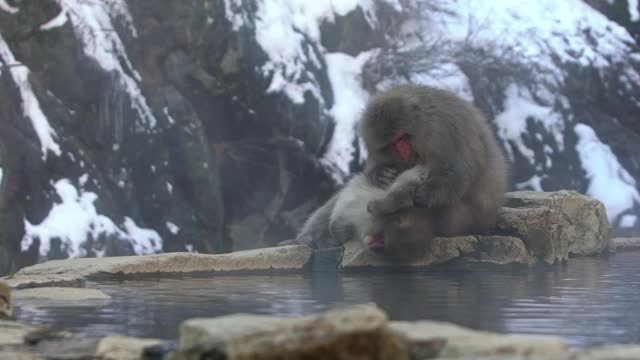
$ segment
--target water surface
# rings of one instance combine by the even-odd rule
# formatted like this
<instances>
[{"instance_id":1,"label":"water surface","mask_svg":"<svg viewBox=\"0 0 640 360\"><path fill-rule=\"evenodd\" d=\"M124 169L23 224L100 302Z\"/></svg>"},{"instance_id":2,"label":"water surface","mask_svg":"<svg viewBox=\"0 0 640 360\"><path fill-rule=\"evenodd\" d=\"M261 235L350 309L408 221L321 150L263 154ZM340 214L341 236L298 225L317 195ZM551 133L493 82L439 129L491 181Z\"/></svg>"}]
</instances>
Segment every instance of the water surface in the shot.
<instances>
[{"instance_id":1,"label":"water surface","mask_svg":"<svg viewBox=\"0 0 640 360\"><path fill-rule=\"evenodd\" d=\"M240 312L286 316L305 315L334 307L375 301L393 320L427 319L448 321L472 328L508 333L554 335L564 338L572 345L580 347L608 343L640 343L640 252L627 252L608 257L573 258L567 265L550 268L498 270L484 267L449 267L437 270L416 272L385 272L370 274L340 274L320 273L315 275L229 276L156 280L132 280L91 284L113 296L111 301L80 306L60 307L25 302L15 310L20 321L37 324L56 325L80 330L91 336L117 333L133 336L176 339L180 322L191 317L210 317Z\"/></svg>"}]
</instances>

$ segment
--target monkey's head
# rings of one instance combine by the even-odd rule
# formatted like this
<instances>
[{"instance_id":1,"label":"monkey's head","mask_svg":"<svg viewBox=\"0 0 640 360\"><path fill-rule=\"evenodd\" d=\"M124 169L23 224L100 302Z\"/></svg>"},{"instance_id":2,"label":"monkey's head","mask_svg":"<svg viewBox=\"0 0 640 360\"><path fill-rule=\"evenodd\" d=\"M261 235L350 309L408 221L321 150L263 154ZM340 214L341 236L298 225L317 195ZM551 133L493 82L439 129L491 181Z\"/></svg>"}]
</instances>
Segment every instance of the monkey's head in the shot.
<instances>
[{"instance_id":1,"label":"monkey's head","mask_svg":"<svg viewBox=\"0 0 640 360\"><path fill-rule=\"evenodd\" d=\"M408 262L416 260L422 257L426 252L434 235L434 226L432 217L427 209L410 208L404 209L392 214L374 217L365 229L363 241L366 248L371 251L391 261L404 262Z\"/></svg>"},{"instance_id":2,"label":"monkey's head","mask_svg":"<svg viewBox=\"0 0 640 360\"><path fill-rule=\"evenodd\" d=\"M373 98L368 104L363 113L359 126L359 132L365 143L370 157L374 160L395 160L395 162L411 162L418 156L412 144L412 136L416 135L414 122L419 115L419 104L414 104L414 100L405 93L392 90L388 92Z\"/></svg>"}]
</instances>

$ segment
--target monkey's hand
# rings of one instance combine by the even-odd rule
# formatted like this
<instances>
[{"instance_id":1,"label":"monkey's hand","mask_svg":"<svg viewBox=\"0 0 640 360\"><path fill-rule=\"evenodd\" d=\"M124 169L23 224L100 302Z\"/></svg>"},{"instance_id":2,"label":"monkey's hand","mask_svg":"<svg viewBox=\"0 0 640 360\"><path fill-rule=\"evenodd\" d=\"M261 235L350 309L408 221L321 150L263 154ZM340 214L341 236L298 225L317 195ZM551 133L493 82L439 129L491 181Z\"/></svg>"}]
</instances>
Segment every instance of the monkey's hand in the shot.
<instances>
[{"instance_id":1,"label":"monkey's hand","mask_svg":"<svg viewBox=\"0 0 640 360\"><path fill-rule=\"evenodd\" d=\"M398 175L400 171L395 167L391 165L382 165L373 169L370 174L369 178L372 183L376 186L381 188L385 188L392 184Z\"/></svg>"},{"instance_id":2,"label":"monkey's hand","mask_svg":"<svg viewBox=\"0 0 640 360\"><path fill-rule=\"evenodd\" d=\"M335 246L343 244L352 239L356 236L356 229L354 224L341 221L333 221L330 225L330 231L335 244L332 244Z\"/></svg>"},{"instance_id":3,"label":"monkey's hand","mask_svg":"<svg viewBox=\"0 0 640 360\"><path fill-rule=\"evenodd\" d=\"M402 208L410 206L408 199L405 201L399 196L395 196L395 194L390 194L380 199L372 200L367 203L367 211L374 216L391 214L401 209Z\"/></svg>"}]
</instances>

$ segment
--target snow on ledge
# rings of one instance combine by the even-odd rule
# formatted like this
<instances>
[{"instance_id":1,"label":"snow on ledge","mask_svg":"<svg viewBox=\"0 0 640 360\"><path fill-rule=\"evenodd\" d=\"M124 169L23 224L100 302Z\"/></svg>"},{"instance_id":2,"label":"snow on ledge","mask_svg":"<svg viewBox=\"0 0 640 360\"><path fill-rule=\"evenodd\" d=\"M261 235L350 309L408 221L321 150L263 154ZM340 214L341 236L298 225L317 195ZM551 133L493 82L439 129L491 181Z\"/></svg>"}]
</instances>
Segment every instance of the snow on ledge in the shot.
<instances>
[{"instance_id":1,"label":"snow on ledge","mask_svg":"<svg viewBox=\"0 0 640 360\"><path fill-rule=\"evenodd\" d=\"M40 30L45 31L60 27L66 24L68 20L67 13L65 9L63 8L58 15L40 26Z\"/></svg>"},{"instance_id":2,"label":"snow on ledge","mask_svg":"<svg viewBox=\"0 0 640 360\"><path fill-rule=\"evenodd\" d=\"M562 135L564 130L564 124L562 116L556 112L551 107L547 107L537 104L528 90L515 84L511 84L505 92L506 97L504 107L504 111L496 116L494 121L498 128L498 136L508 145L513 144L518 150L531 164L535 164L534 151L527 147L522 138L522 135L527 133L527 119L531 119L542 124L553 136L560 150L564 148L564 139ZM513 152L510 146L506 146L507 152L510 158L513 159Z\"/></svg>"},{"instance_id":3,"label":"snow on ledge","mask_svg":"<svg viewBox=\"0 0 640 360\"><path fill-rule=\"evenodd\" d=\"M18 62L2 36L0 34L0 59L8 66L8 70L19 91L19 94L22 101L22 109L25 116L30 119L34 130L39 139L41 145L43 160L46 160L48 150L58 156L61 154L60 146L53 140L56 136L55 130L50 125L40 106L40 104L32 89L29 79L29 69L24 65ZM0 74L4 68L0 66Z\"/></svg>"},{"instance_id":4,"label":"snow on ledge","mask_svg":"<svg viewBox=\"0 0 640 360\"><path fill-rule=\"evenodd\" d=\"M633 208L634 204L640 202L640 195L636 187L636 182L622 166L608 145L603 144L590 126L583 124L575 124L574 131L578 138L576 149L583 168L586 172L589 183L587 194L601 201L605 205L609 219L611 222L626 210Z\"/></svg>"},{"instance_id":5,"label":"snow on ledge","mask_svg":"<svg viewBox=\"0 0 640 360\"><path fill-rule=\"evenodd\" d=\"M64 250L70 258L82 257L87 255L86 247L88 238L96 239L101 235L111 235L127 241L132 244L136 254L141 255L156 253L162 251L162 240L155 230L139 228L131 218L125 218L122 231L111 219L98 213L94 205L97 198L95 193L82 191L78 192L68 179L61 179L54 184L57 193L61 199L61 203L55 203L46 218L39 224L35 225L25 219L25 234L21 241L21 248L24 252L33 244L36 238L40 241L39 253L41 257L46 258L51 248L51 240L59 239ZM94 249L98 256L104 256L104 248Z\"/></svg>"}]
</instances>

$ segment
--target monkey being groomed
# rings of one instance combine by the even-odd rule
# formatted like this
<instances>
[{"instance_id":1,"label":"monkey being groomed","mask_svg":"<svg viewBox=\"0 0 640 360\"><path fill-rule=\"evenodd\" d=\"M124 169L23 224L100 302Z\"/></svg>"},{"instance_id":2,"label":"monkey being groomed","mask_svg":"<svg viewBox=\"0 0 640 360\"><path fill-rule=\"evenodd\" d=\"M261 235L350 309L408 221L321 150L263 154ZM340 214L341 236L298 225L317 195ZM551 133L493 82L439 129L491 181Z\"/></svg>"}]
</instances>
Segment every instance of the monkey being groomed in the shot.
<instances>
[{"instance_id":1,"label":"monkey being groomed","mask_svg":"<svg viewBox=\"0 0 640 360\"><path fill-rule=\"evenodd\" d=\"M368 157L364 173L375 186L389 189L381 197L368 202L367 209L374 216L393 214L403 209L416 207L430 210L430 216L436 236L450 236L485 233L495 226L497 211L502 204L507 185L507 167L506 162L486 119L473 105L450 92L425 86L403 85L391 89L373 98L366 107L360 122L360 134L368 150Z\"/></svg>"},{"instance_id":2,"label":"monkey being groomed","mask_svg":"<svg viewBox=\"0 0 640 360\"><path fill-rule=\"evenodd\" d=\"M372 215L367 210L368 201L384 197L387 191L382 188L375 186L363 174L357 174L346 184L344 188L311 215L304 224L295 242L321 248L341 245L353 239L357 239L362 242L365 248L391 261L406 262L420 258L425 254L434 235L434 229L429 208L404 208L389 214Z\"/></svg>"}]
</instances>

